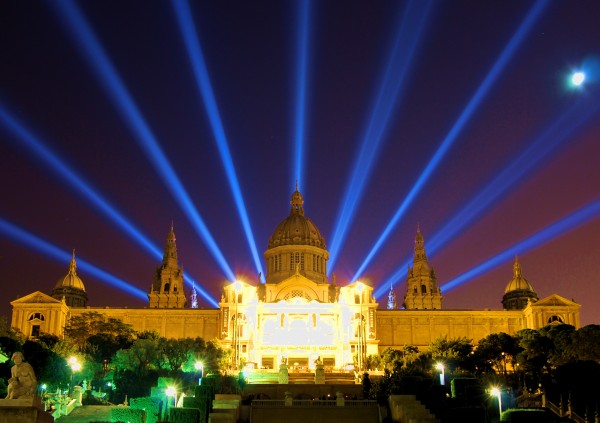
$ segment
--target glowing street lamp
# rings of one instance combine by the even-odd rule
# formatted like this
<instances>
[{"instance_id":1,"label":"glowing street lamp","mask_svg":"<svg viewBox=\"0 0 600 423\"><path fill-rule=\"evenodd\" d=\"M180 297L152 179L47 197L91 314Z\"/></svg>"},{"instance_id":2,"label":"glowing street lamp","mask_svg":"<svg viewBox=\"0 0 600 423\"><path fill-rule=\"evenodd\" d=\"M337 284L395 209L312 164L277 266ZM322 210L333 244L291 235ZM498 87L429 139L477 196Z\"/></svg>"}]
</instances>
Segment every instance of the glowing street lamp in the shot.
<instances>
[{"instance_id":1,"label":"glowing street lamp","mask_svg":"<svg viewBox=\"0 0 600 423\"><path fill-rule=\"evenodd\" d=\"M201 383L203 375L203 363L199 361L197 361L194 366L197 371L199 372L198 385L201 385Z\"/></svg>"},{"instance_id":2,"label":"glowing street lamp","mask_svg":"<svg viewBox=\"0 0 600 423\"><path fill-rule=\"evenodd\" d=\"M165 412L166 413L168 413L168 410L170 401L168 398L173 397L174 399L173 403L173 407L176 407L176 403L177 391L175 387L171 386L169 386L165 391L166 397L167 395L167 406Z\"/></svg>"},{"instance_id":3,"label":"glowing street lamp","mask_svg":"<svg viewBox=\"0 0 600 423\"><path fill-rule=\"evenodd\" d=\"M501 417L502 409L501 391L499 388L495 387L493 388L492 388L490 392L492 396L496 396L498 400L499 417L500 415Z\"/></svg>"},{"instance_id":4,"label":"glowing street lamp","mask_svg":"<svg viewBox=\"0 0 600 423\"><path fill-rule=\"evenodd\" d=\"M75 356L70 356L67 362L71 370L71 390L72 390L74 382L74 373L77 372L81 371L82 367L81 363L78 360Z\"/></svg>"},{"instance_id":5,"label":"glowing street lamp","mask_svg":"<svg viewBox=\"0 0 600 423\"><path fill-rule=\"evenodd\" d=\"M443 363L439 362L437 362L435 368L437 369L441 372L439 377L440 379L440 383L441 385L445 385L445 368Z\"/></svg>"}]
</instances>

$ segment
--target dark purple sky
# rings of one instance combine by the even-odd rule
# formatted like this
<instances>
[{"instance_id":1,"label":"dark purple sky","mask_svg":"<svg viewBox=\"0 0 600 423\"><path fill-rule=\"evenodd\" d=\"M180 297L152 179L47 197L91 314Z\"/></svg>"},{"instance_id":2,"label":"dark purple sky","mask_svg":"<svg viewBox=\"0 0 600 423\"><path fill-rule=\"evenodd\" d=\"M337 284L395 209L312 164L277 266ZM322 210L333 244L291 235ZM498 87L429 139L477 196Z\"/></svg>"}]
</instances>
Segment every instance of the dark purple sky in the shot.
<instances>
[{"instance_id":1,"label":"dark purple sky","mask_svg":"<svg viewBox=\"0 0 600 423\"><path fill-rule=\"evenodd\" d=\"M147 158L61 20L53 2L21 1L0 4L0 106L33 132L162 249L170 224L174 220L181 264L217 301L226 277ZM599 103L600 79L589 74L589 84L579 91L567 90L565 80L572 70L600 59L600 1L549 2L452 145L365 272L364 280L375 285L382 283L410 257L418 222L427 242L455 214L568 109L583 98ZM293 181L296 92L296 2L194 1L192 12L260 255L276 225L288 214ZM404 94L395 104L377 158L334 268L338 284L348 283L390 219L467 105L534 3L518 1L450 1L435 3L407 75ZM256 271L170 2L77 2L235 273L248 280L255 280ZM335 224L396 31L405 2L312 2L307 93L305 178L302 187L306 212L330 244ZM429 257L442 285L600 197L600 120L597 112L516 182L485 211ZM37 158L0 121L0 217L67 251L76 248L78 256L147 292L158 262ZM596 218L526 251L519 251L523 272L541 297L556 293L582 304L582 324L600 323L600 219ZM0 231L0 272L3 290L0 315L10 316L10 300L37 290L49 293L58 279L66 274L69 262L58 262ZM444 308L499 308L505 286L512 276L512 259L445 294ZM125 294L80 270L92 306L144 306L148 303ZM399 298L404 295L404 277L396 283Z\"/></svg>"}]
</instances>

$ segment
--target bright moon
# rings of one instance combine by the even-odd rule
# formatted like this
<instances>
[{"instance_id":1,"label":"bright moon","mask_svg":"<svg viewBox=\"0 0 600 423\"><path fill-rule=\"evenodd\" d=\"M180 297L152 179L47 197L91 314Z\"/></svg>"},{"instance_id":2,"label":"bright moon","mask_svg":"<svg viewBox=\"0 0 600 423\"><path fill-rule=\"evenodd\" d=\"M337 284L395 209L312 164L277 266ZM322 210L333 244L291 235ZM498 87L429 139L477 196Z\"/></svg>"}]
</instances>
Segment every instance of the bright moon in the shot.
<instances>
[{"instance_id":1,"label":"bright moon","mask_svg":"<svg viewBox=\"0 0 600 423\"><path fill-rule=\"evenodd\" d=\"M585 74L582 72L577 72L573 74L571 79L573 84L576 86L579 86L584 82L585 78Z\"/></svg>"}]
</instances>

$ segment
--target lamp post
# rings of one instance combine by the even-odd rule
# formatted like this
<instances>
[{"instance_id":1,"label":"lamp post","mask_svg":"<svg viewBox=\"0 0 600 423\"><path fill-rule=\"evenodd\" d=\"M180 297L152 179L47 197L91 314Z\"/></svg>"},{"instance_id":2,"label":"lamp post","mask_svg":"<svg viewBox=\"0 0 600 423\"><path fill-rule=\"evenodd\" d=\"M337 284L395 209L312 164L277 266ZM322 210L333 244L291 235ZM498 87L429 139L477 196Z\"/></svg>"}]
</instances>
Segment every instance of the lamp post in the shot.
<instances>
[{"instance_id":1,"label":"lamp post","mask_svg":"<svg viewBox=\"0 0 600 423\"><path fill-rule=\"evenodd\" d=\"M235 296L235 307L234 330L234 363L237 371L240 367L241 343L240 345L239 323L238 306L239 294L242 290L242 284L240 281L236 281L233 285Z\"/></svg>"},{"instance_id":2,"label":"lamp post","mask_svg":"<svg viewBox=\"0 0 600 423\"><path fill-rule=\"evenodd\" d=\"M75 356L71 356L68 360L68 364L71 370L71 377L70 392L72 391L74 382L74 373L80 371L82 367L81 362L80 364L78 360Z\"/></svg>"},{"instance_id":3,"label":"lamp post","mask_svg":"<svg viewBox=\"0 0 600 423\"><path fill-rule=\"evenodd\" d=\"M440 370L440 385L445 385L445 368L443 363L439 362L436 365L436 369Z\"/></svg>"},{"instance_id":4,"label":"lamp post","mask_svg":"<svg viewBox=\"0 0 600 423\"><path fill-rule=\"evenodd\" d=\"M165 391L166 397L167 395L167 406L165 410L165 417L168 417L170 400L168 399L169 397L173 397L174 399L173 408L176 407L176 403L177 391L175 387L171 386L169 386Z\"/></svg>"},{"instance_id":5,"label":"lamp post","mask_svg":"<svg viewBox=\"0 0 600 423\"><path fill-rule=\"evenodd\" d=\"M492 396L496 396L498 400L499 418L501 417L502 409L502 405L501 394L502 394L500 389L496 387L494 387L493 389L492 387L491 394Z\"/></svg>"},{"instance_id":6,"label":"lamp post","mask_svg":"<svg viewBox=\"0 0 600 423\"><path fill-rule=\"evenodd\" d=\"M356 282L356 289L359 294L359 305L360 313L359 317L358 338L358 360L359 371L362 372L364 365L364 344L363 321L363 299L364 285L360 282Z\"/></svg>"},{"instance_id":7,"label":"lamp post","mask_svg":"<svg viewBox=\"0 0 600 423\"><path fill-rule=\"evenodd\" d=\"M198 385L201 385L201 383L203 375L203 366L202 362L198 361L195 364L195 369L199 372Z\"/></svg>"}]
</instances>

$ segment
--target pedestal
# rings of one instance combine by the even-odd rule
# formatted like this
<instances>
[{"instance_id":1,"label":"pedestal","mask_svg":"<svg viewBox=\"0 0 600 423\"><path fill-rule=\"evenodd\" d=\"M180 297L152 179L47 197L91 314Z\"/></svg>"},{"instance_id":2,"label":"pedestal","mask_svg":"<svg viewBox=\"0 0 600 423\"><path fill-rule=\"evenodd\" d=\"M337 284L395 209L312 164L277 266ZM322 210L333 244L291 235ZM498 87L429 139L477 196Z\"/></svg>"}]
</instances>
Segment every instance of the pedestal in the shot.
<instances>
[{"instance_id":1,"label":"pedestal","mask_svg":"<svg viewBox=\"0 0 600 423\"><path fill-rule=\"evenodd\" d=\"M285 364L281 364L279 367L278 383L281 384L288 384L289 382L288 366Z\"/></svg>"},{"instance_id":2,"label":"pedestal","mask_svg":"<svg viewBox=\"0 0 600 423\"><path fill-rule=\"evenodd\" d=\"M54 418L48 413L44 411L44 407L39 396L34 397L15 399L4 399L0 400L0 423L50 423L54 422Z\"/></svg>"},{"instance_id":3,"label":"pedestal","mask_svg":"<svg viewBox=\"0 0 600 423\"><path fill-rule=\"evenodd\" d=\"M321 364L317 364L315 370L315 384L325 384L325 375L324 366Z\"/></svg>"}]
</instances>

